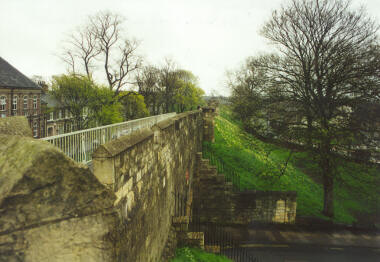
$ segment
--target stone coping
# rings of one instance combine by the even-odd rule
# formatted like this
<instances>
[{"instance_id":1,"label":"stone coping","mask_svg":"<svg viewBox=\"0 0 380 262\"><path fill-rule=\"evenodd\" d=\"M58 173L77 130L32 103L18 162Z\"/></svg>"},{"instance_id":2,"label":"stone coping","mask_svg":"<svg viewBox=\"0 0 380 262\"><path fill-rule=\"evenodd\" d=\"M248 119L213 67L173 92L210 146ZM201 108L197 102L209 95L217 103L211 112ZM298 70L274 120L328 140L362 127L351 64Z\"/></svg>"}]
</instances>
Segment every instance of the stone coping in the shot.
<instances>
[{"instance_id":1,"label":"stone coping","mask_svg":"<svg viewBox=\"0 0 380 262\"><path fill-rule=\"evenodd\" d=\"M123 152L137 144L152 137L154 133L153 132L150 128L146 128L139 130L129 135L119 137L119 138L111 141L105 144L100 145L93 155L93 158L108 158L113 157Z\"/></svg>"},{"instance_id":2,"label":"stone coping","mask_svg":"<svg viewBox=\"0 0 380 262\"><path fill-rule=\"evenodd\" d=\"M266 194L270 193L276 195L276 194L281 195L285 194L292 195L297 195L297 191L272 191L256 190L248 190L240 192L242 194Z\"/></svg>"},{"instance_id":3,"label":"stone coping","mask_svg":"<svg viewBox=\"0 0 380 262\"><path fill-rule=\"evenodd\" d=\"M296 197L297 195L297 191L270 191L252 190L249 190L245 191L239 192L240 195L256 195L260 196L263 195L267 196L269 195L282 197L280 196L292 196Z\"/></svg>"},{"instance_id":4,"label":"stone coping","mask_svg":"<svg viewBox=\"0 0 380 262\"><path fill-rule=\"evenodd\" d=\"M170 118L159 122L152 127L152 130L156 130L157 128L161 130L163 130L173 125L174 123L174 122L173 118Z\"/></svg>"}]
</instances>

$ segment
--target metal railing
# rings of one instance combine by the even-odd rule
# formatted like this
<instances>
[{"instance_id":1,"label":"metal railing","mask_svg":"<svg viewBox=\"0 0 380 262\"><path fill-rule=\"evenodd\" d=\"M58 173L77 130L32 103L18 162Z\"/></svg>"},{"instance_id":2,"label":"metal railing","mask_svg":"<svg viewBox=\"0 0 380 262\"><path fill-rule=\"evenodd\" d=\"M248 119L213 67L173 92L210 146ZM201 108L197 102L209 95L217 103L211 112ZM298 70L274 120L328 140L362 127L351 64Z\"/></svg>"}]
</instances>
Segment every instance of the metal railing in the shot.
<instances>
[{"instance_id":1,"label":"metal railing","mask_svg":"<svg viewBox=\"0 0 380 262\"><path fill-rule=\"evenodd\" d=\"M240 175L230 166L224 162L222 158L219 157L213 152L211 144L207 142L204 142L202 146L202 155L205 159L209 159L211 165L216 166L217 168L217 173L221 175L224 175L225 181L226 182L232 182L233 189L236 191L243 191L247 190L243 186L240 180Z\"/></svg>"},{"instance_id":2,"label":"metal railing","mask_svg":"<svg viewBox=\"0 0 380 262\"><path fill-rule=\"evenodd\" d=\"M172 117L176 115L176 113L169 113L128 121L94 128L77 131L60 135L41 138L41 140L48 141L59 148L68 156L77 162L88 163L92 160L92 155L99 145L106 143L123 135L126 135L143 128L151 127L158 122Z\"/></svg>"},{"instance_id":3,"label":"metal railing","mask_svg":"<svg viewBox=\"0 0 380 262\"><path fill-rule=\"evenodd\" d=\"M192 209L188 209L188 202L187 195L177 191L173 192L175 198L174 207L174 217L189 216L188 232L203 232L204 236L204 246L206 251L226 256L233 261L244 262L259 262L264 260L244 247L245 242L229 233L223 225L205 220L206 217L202 216L204 212L204 207L201 208L192 206Z\"/></svg>"},{"instance_id":4,"label":"metal railing","mask_svg":"<svg viewBox=\"0 0 380 262\"><path fill-rule=\"evenodd\" d=\"M206 251L218 254L225 256L233 261L240 262L257 262L264 261L263 257L244 247L245 242L240 239L229 232L226 227L209 221L203 221L201 214L202 214L202 208L193 208L191 217L189 225L189 232L204 232L204 246Z\"/></svg>"}]
</instances>

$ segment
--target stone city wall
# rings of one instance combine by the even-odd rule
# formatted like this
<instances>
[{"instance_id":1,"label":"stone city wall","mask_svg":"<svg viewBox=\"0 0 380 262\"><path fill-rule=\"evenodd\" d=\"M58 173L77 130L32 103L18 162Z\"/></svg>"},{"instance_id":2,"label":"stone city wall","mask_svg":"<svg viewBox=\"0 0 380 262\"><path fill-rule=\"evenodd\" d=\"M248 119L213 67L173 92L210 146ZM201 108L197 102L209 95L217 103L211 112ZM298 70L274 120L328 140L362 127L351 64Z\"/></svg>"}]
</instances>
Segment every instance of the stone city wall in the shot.
<instances>
[{"instance_id":1,"label":"stone city wall","mask_svg":"<svg viewBox=\"0 0 380 262\"><path fill-rule=\"evenodd\" d=\"M211 108L206 108L201 111L188 112L160 122L151 128L144 129L105 144L99 147L93 155L93 174L86 166L76 163L67 157L57 148L47 142L33 139L25 117L0 118L0 261L111 261L152 262L161 261L163 256L169 257L176 245L176 234L173 228L173 218L179 218L175 213L175 197L179 193L191 202L193 196L194 210L201 210L201 214L205 220L228 224L248 224L254 222L277 222L294 223L297 195L293 192L250 192L240 193L233 191L231 183L225 183L223 175L217 175L216 168L209 165L208 161L202 159L201 149L203 138L208 141L213 141L213 118L215 111ZM187 239L203 242L201 237L187 236ZM190 209L186 208L188 217ZM207 125L206 132L203 125Z\"/></svg>"},{"instance_id":2,"label":"stone city wall","mask_svg":"<svg viewBox=\"0 0 380 262\"><path fill-rule=\"evenodd\" d=\"M174 212L174 192L191 195L191 183L196 164L196 152L200 151L203 133L203 119L200 110L181 114L159 123L150 129L145 129L103 145L94 154L93 166L95 175L86 166L76 163L67 157L57 148L47 142L33 139L25 117L0 118L0 261L115 261L152 262L161 261L162 255L170 255L175 247L175 234L173 234L172 219Z\"/></svg>"},{"instance_id":3,"label":"stone city wall","mask_svg":"<svg viewBox=\"0 0 380 262\"><path fill-rule=\"evenodd\" d=\"M161 122L149 129L144 129L132 134L110 142L99 147L93 156L94 175L107 187L111 189L116 195L115 205L120 212L123 222L120 233L121 237L121 261L142 262L159 261L166 245L174 213L174 192L180 192L184 195L190 194L190 187L196 164L196 153L201 150L203 123L202 114L199 110L178 115L175 117Z\"/></svg>"}]
</instances>

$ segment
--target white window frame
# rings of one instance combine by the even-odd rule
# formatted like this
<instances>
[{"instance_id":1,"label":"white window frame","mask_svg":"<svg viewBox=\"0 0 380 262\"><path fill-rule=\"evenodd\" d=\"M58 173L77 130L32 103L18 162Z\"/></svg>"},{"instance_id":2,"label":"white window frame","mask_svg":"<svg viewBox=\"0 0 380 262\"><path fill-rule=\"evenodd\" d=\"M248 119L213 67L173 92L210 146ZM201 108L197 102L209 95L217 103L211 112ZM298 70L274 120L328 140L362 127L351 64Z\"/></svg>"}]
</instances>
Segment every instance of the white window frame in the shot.
<instances>
[{"instance_id":1,"label":"white window frame","mask_svg":"<svg viewBox=\"0 0 380 262\"><path fill-rule=\"evenodd\" d=\"M58 119L62 119L62 110L60 109L58 113Z\"/></svg>"},{"instance_id":2,"label":"white window frame","mask_svg":"<svg viewBox=\"0 0 380 262\"><path fill-rule=\"evenodd\" d=\"M33 124L33 136L36 137L38 136L38 125L37 121L34 121Z\"/></svg>"},{"instance_id":3,"label":"white window frame","mask_svg":"<svg viewBox=\"0 0 380 262\"><path fill-rule=\"evenodd\" d=\"M33 109L37 109L37 99L38 99L36 95L34 96L33 97Z\"/></svg>"},{"instance_id":4,"label":"white window frame","mask_svg":"<svg viewBox=\"0 0 380 262\"><path fill-rule=\"evenodd\" d=\"M7 101L6 96L0 96L0 111L6 111L6 103L7 105L6 99Z\"/></svg>"},{"instance_id":5,"label":"white window frame","mask_svg":"<svg viewBox=\"0 0 380 262\"><path fill-rule=\"evenodd\" d=\"M23 109L28 109L28 96L26 95L24 95L23 100Z\"/></svg>"},{"instance_id":6,"label":"white window frame","mask_svg":"<svg viewBox=\"0 0 380 262\"><path fill-rule=\"evenodd\" d=\"M12 110L17 110L18 98L18 97L16 94L14 97L13 95L12 104Z\"/></svg>"},{"instance_id":7,"label":"white window frame","mask_svg":"<svg viewBox=\"0 0 380 262\"><path fill-rule=\"evenodd\" d=\"M49 119L50 120L54 120L54 112L50 112Z\"/></svg>"},{"instance_id":8,"label":"white window frame","mask_svg":"<svg viewBox=\"0 0 380 262\"><path fill-rule=\"evenodd\" d=\"M58 135L64 134L64 125L62 124L58 124Z\"/></svg>"}]
</instances>

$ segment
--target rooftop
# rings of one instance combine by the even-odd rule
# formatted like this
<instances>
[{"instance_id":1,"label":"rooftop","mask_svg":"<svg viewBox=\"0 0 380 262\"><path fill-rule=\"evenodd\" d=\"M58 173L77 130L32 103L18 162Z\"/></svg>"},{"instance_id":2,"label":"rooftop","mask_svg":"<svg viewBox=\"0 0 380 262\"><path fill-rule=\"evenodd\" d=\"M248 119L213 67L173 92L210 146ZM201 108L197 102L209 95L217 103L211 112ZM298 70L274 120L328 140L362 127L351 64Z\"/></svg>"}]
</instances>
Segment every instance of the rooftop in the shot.
<instances>
[{"instance_id":1,"label":"rooftop","mask_svg":"<svg viewBox=\"0 0 380 262\"><path fill-rule=\"evenodd\" d=\"M11 65L5 60L1 57L0 58L0 88L12 88L33 89L41 89L41 87L40 87L27 77Z\"/></svg>"}]
</instances>

